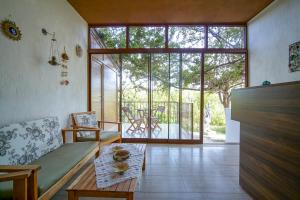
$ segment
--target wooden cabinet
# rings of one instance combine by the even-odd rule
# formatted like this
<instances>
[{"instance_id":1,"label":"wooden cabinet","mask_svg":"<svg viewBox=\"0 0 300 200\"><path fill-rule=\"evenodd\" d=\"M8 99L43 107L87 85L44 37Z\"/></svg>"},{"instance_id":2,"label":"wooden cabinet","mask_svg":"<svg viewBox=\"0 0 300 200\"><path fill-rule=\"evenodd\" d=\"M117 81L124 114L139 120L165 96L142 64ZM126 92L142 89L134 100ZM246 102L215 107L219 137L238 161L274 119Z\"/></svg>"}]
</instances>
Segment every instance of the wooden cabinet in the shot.
<instances>
[{"instance_id":1,"label":"wooden cabinet","mask_svg":"<svg viewBox=\"0 0 300 200\"><path fill-rule=\"evenodd\" d=\"M241 122L240 149L240 185L251 195L256 199L300 199L300 82L295 82L271 85L270 86L239 89L232 92L232 119Z\"/></svg>"}]
</instances>

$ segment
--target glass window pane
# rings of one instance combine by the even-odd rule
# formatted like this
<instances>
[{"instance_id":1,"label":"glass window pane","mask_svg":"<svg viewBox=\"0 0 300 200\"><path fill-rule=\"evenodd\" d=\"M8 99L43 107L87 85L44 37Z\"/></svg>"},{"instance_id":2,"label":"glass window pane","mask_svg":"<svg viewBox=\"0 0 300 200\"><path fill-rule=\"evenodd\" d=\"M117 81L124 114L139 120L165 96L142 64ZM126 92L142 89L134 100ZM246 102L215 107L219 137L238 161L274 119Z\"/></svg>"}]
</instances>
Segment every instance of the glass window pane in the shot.
<instances>
[{"instance_id":1,"label":"glass window pane","mask_svg":"<svg viewBox=\"0 0 300 200\"><path fill-rule=\"evenodd\" d=\"M152 88L151 99L152 103L151 108L152 111L151 116L151 138L155 139L157 138L164 139L168 139L168 107L169 85L169 54L151 54L151 90Z\"/></svg>"},{"instance_id":2,"label":"glass window pane","mask_svg":"<svg viewBox=\"0 0 300 200\"><path fill-rule=\"evenodd\" d=\"M200 108L201 72L201 54L182 54L182 103L181 112L182 116L181 119L182 135L182 139L196 139L200 139Z\"/></svg>"},{"instance_id":3,"label":"glass window pane","mask_svg":"<svg viewBox=\"0 0 300 200\"><path fill-rule=\"evenodd\" d=\"M205 35L204 27L196 26L170 26L168 31L169 45L170 48L204 48L204 33Z\"/></svg>"},{"instance_id":4,"label":"glass window pane","mask_svg":"<svg viewBox=\"0 0 300 200\"><path fill-rule=\"evenodd\" d=\"M170 94L169 100L170 98L169 107L169 139L179 139L179 107L180 81L180 54L170 54L170 67L169 65L170 71L170 86L169 90Z\"/></svg>"},{"instance_id":5,"label":"glass window pane","mask_svg":"<svg viewBox=\"0 0 300 200\"><path fill-rule=\"evenodd\" d=\"M96 112L97 120L102 120L101 117L101 65L95 60L94 56L92 56L91 63L91 102L91 106L92 110Z\"/></svg>"},{"instance_id":6,"label":"glass window pane","mask_svg":"<svg viewBox=\"0 0 300 200\"><path fill-rule=\"evenodd\" d=\"M204 126L204 143L225 142L228 135L231 139L237 137L233 134L237 131L230 131L234 126L229 126L226 129L226 122L230 122L230 115L226 115L226 112L228 112L230 107L231 98L230 98L232 89L244 87L245 81L244 71L245 63L245 56L240 54L205 54L204 81ZM227 134L225 129L230 130Z\"/></svg>"},{"instance_id":7,"label":"glass window pane","mask_svg":"<svg viewBox=\"0 0 300 200\"><path fill-rule=\"evenodd\" d=\"M118 121L119 117L118 112L119 107L117 94L118 92L118 73L120 65L119 60L119 54L92 54L91 57L91 106L92 110L96 112L97 120L110 121ZM104 124L104 130L117 130L117 126L113 124Z\"/></svg>"},{"instance_id":8,"label":"glass window pane","mask_svg":"<svg viewBox=\"0 0 300 200\"><path fill-rule=\"evenodd\" d=\"M148 128L149 124L148 119L149 108L148 97L148 82L149 84L148 75L149 54L123 54L122 57L122 121L122 138L148 138Z\"/></svg>"},{"instance_id":9,"label":"glass window pane","mask_svg":"<svg viewBox=\"0 0 300 200\"><path fill-rule=\"evenodd\" d=\"M130 40L129 45L132 48L163 48L165 45L165 28L163 27L130 27L129 30L129 36Z\"/></svg>"},{"instance_id":10,"label":"glass window pane","mask_svg":"<svg viewBox=\"0 0 300 200\"><path fill-rule=\"evenodd\" d=\"M209 27L208 30L208 48L244 48L244 34L245 28L243 27Z\"/></svg>"},{"instance_id":11,"label":"glass window pane","mask_svg":"<svg viewBox=\"0 0 300 200\"><path fill-rule=\"evenodd\" d=\"M90 31L91 44L91 48L95 49L104 48L125 48L126 46L126 28L124 27L100 27L98 28L91 28Z\"/></svg>"}]
</instances>

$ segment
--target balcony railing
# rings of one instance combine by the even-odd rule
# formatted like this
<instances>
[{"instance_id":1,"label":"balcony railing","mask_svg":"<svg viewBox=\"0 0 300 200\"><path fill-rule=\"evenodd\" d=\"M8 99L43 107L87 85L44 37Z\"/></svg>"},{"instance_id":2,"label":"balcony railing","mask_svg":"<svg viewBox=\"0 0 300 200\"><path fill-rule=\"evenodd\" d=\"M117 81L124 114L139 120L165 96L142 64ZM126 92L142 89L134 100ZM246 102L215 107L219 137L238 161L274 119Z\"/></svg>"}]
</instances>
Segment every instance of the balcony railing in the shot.
<instances>
[{"instance_id":1,"label":"balcony railing","mask_svg":"<svg viewBox=\"0 0 300 200\"><path fill-rule=\"evenodd\" d=\"M159 106L163 106L165 109L165 111L161 113L158 112L155 116L159 119L159 123L164 124L168 124L168 122L171 124L179 124L180 114L181 114L181 122L182 120L181 126L184 130L188 132L193 131L193 115L194 117L193 108L193 103L182 103L180 108L179 102L171 101L170 102L164 101L153 101L151 110L153 111ZM122 107L123 106L125 106L129 108L134 116L139 116L138 110L148 110L149 106L148 102L138 101L123 101ZM128 119L127 118L123 112L122 113L122 122L129 123ZM169 119L168 117L169 114ZM180 111L181 108L181 112Z\"/></svg>"}]
</instances>

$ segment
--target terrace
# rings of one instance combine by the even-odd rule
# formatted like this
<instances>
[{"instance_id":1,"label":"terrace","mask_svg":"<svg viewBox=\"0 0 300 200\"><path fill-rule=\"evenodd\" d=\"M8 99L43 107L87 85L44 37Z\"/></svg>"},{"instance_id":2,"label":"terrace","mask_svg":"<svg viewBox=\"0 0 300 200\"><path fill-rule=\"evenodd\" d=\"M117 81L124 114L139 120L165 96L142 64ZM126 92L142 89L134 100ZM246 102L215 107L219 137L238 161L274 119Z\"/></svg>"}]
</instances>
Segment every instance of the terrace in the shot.
<instances>
[{"instance_id":1,"label":"terrace","mask_svg":"<svg viewBox=\"0 0 300 200\"><path fill-rule=\"evenodd\" d=\"M300 0L228 0L109 0L10 0L1 2L0 69L0 199L31 200L125 199L129 200L206 199L300 199L299 185L300 157L300 55L299 20Z\"/></svg>"}]
</instances>

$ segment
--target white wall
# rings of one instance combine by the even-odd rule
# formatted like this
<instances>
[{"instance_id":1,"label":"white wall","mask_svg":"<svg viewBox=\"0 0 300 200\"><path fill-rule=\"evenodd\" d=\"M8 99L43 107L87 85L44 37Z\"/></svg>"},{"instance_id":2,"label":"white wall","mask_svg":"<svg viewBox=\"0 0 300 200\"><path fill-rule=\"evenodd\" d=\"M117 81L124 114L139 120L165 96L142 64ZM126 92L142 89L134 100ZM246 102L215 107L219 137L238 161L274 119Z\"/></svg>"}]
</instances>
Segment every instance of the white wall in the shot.
<instances>
[{"instance_id":1,"label":"white wall","mask_svg":"<svg viewBox=\"0 0 300 200\"><path fill-rule=\"evenodd\" d=\"M69 113L74 112L87 111L87 24L71 6L66 0L0 0L0 21L11 15L13 19L20 28L22 32L22 40L17 42L9 40L0 32L0 126L9 123L35 119L47 116L58 116L62 126L66 125ZM65 46L70 57L69 66L69 76L70 84L67 86L60 86L60 68L56 66L51 66L47 63L49 55L50 43L50 37L42 35L41 28L45 28L51 32L56 32L60 50ZM75 55L75 46L78 42L83 48L83 56L80 58Z\"/></svg>"},{"instance_id":2,"label":"white wall","mask_svg":"<svg viewBox=\"0 0 300 200\"><path fill-rule=\"evenodd\" d=\"M272 83L277 83L295 81L300 80L300 72L296 72L290 73L288 67L289 45L300 40L300 0L276 0L273 3L248 23L248 38L249 60L249 78L250 86L254 86L261 85L264 80L268 80Z\"/></svg>"}]
</instances>

